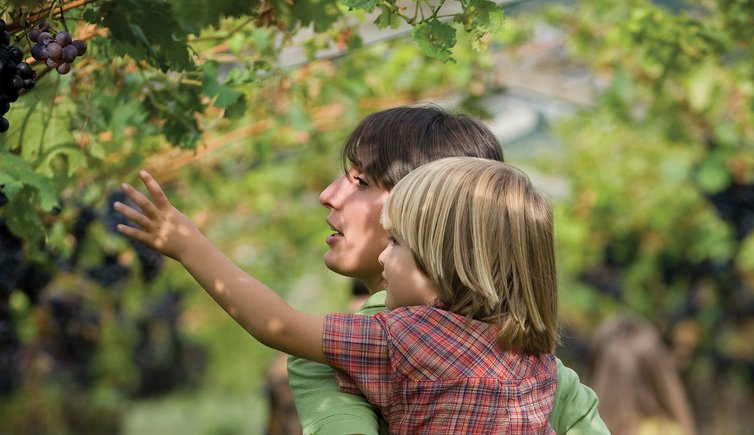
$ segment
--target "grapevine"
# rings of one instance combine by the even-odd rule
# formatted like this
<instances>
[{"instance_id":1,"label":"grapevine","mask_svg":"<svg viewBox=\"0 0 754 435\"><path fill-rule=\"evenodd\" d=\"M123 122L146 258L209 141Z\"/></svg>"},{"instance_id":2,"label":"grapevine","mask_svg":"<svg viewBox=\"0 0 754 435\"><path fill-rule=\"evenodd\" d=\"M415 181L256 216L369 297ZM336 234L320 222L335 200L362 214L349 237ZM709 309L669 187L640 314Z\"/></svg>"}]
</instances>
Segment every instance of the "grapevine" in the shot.
<instances>
[{"instance_id":1,"label":"grapevine","mask_svg":"<svg viewBox=\"0 0 754 435\"><path fill-rule=\"evenodd\" d=\"M5 115L10 109L10 104L16 101L22 92L30 90L35 86L36 73L31 64L25 61L24 51L18 46L11 43L11 35L8 30L8 24L0 18L0 133L6 132L9 128L10 124ZM52 29L48 23L41 21L37 26L28 31L27 36L31 44L30 54L33 59L44 64L47 68L56 70L58 74L65 75L71 71L71 66L75 59L85 54L88 47L83 40L73 39L67 29L57 32ZM61 18L63 12L61 7Z\"/></svg>"},{"instance_id":2,"label":"grapevine","mask_svg":"<svg viewBox=\"0 0 754 435\"><path fill-rule=\"evenodd\" d=\"M15 102L17 100L22 89L32 89L35 85L35 73L31 66L24 61L23 53L21 49L15 45L10 45L10 35L7 31L7 26L5 21L0 18L0 132L4 132L8 130L9 126L9 122L4 116L10 109L10 103Z\"/></svg>"}]
</instances>

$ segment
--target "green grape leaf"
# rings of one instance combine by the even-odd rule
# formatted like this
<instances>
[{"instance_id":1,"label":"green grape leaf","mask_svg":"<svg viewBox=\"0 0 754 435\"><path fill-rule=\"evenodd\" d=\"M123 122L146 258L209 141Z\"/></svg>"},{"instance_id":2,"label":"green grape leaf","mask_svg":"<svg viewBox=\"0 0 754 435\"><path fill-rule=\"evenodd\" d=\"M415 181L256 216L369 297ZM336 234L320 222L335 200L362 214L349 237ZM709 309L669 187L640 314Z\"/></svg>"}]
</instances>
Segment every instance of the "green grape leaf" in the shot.
<instances>
[{"instance_id":1,"label":"green grape leaf","mask_svg":"<svg viewBox=\"0 0 754 435\"><path fill-rule=\"evenodd\" d=\"M35 193L36 191L30 186L25 186L3 207L7 225L11 232L28 243L29 248L33 251L38 251L38 244L37 242L45 236L46 231L40 217L36 204L38 197Z\"/></svg>"},{"instance_id":2,"label":"green grape leaf","mask_svg":"<svg viewBox=\"0 0 754 435\"><path fill-rule=\"evenodd\" d=\"M72 177L77 173L80 168L86 167L87 161L86 157L78 145L70 143L65 144L59 144L45 151L44 159L39 166L39 171L49 177Z\"/></svg>"},{"instance_id":3,"label":"green grape leaf","mask_svg":"<svg viewBox=\"0 0 754 435\"><path fill-rule=\"evenodd\" d=\"M217 72L217 66L213 63L207 63L203 66L202 89L204 94L211 98L215 97L219 93L222 86L218 81Z\"/></svg>"},{"instance_id":4,"label":"green grape leaf","mask_svg":"<svg viewBox=\"0 0 754 435\"><path fill-rule=\"evenodd\" d=\"M701 163L697 175L697 180L703 191L710 193L719 192L731 183L731 176L727 168L725 156L720 152L710 153Z\"/></svg>"},{"instance_id":5,"label":"green grape leaf","mask_svg":"<svg viewBox=\"0 0 754 435\"><path fill-rule=\"evenodd\" d=\"M165 2L157 0L112 0L103 2L100 8L101 20L100 24L108 28L113 47L118 54L130 56L138 60L144 60L159 68L164 72L170 70L188 70L193 69L194 65L190 57L186 40L186 29L180 25L172 14L172 8Z\"/></svg>"},{"instance_id":6,"label":"green grape leaf","mask_svg":"<svg viewBox=\"0 0 754 435\"><path fill-rule=\"evenodd\" d=\"M465 31L473 31L480 35L487 33L493 33L502 30L505 19L505 15L503 9L494 2L489 0L469 0L468 4L461 15L457 17L464 25Z\"/></svg>"},{"instance_id":7,"label":"green grape leaf","mask_svg":"<svg viewBox=\"0 0 754 435\"><path fill-rule=\"evenodd\" d=\"M332 27L335 22L341 17L341 12L337 6L332 2L327 0L297 0L294 5L290 6L290 11L293 19L299 23L303 27L311 25L316 33L320 33L325 32Z\"/></svg>"},{"instance_id":8,"label":"green grape leaf","mask_svg":"<svg viewBox=\"0 0 754 435\"><path fill-rule=\"evenodd\" d=\"M172 82L165 77L159 88L150 88L150 96L144 100L143 105L146 110L153 118L163 120L162 131L168 141L172 144L183 148L194 149L201 135L201 131L194 115L197 112L201 113L205 106L201 103L202 87Z\"/></svg>"},{"instance_id":9,"label":"green grape leaf","mask_svg":"<svg viewBox=\"0 0 754 435\"><path fill-rule=\"evenodd\" d=\"M230 119L238 119L245 113L246 107L246 99L243 92L236 90L231 87L219 83L217 79L217 68L212 64L207 63L204 67L204 74L202 82L203 93L211 98L215 97L214 106L218 108L225 109L224 117Z\"/></svg>"},{"instance_id":10,"label":"green grape leaf","mask_svg":"<svg viewBox=\"0 0 754 435\"><path fill-rule=\"evenodd\" d=\"M228 105L225 109L223 116L228 119L238 119L242 117L245 113L247 108L247 102L246 98L239 98L233 103Z\"/></svg>"},{"instance_id":11,"label":"green grape leaf","mask_svg":"<svg viewBox=\"0 0 754 435\"><path fill-rule=\"evenodd\" d=\"M219 108L227 108L237 103L239 99L242 99L245 95L241 92L233 89L223 85L220 89L214 102L214 105Z\"/></svg>"},{"instance_id":12,"label":"green grape leaf","mask_svg":"<svg viewBox=\"0 0 754 435\"><path fill-rule=\"evenodd\" d=\"M412 36L424 53L430 57L441 60L444 62L455 62L452 56L451 49L456 45L456 31L450 24L444 23L435 19L417 24L412 30Z\"/></svg>"},{"instance_id":13,"label":"green grape leaf","mask_svg":"<svg viewBox=\"0 0 754 435\"><path fill-rule=\"evenodd\" d=\"M363 9L368 11L372 11L380 2L380 0L340 0L340 2L350 10L357 9Z\"/></svg>"},{"instance_id":14,"label":"green grape leaf","mask_svg":"<svg viewBox=\"0 0 754 435\"><path fill-rule=\"evenodd\" d=\"M19 193L26 187L30 188L34 190L35 205L38 205L43 211L51 211L58 203L57 197L54 189L49 180L42 175L34 171L29 162L15 155L0 151L0 185L4 185L4 191L9 200L14 200Z\"/></svg>"},{"instance_id":15,"label":"green grape leaf","mask_svg":"<svg viewBox=\"0 0 754 435\"><path fill-rule=\"evenodd\" d=\"M224 17L240 17L244 15L250 14L258 2L250 2L247 0L171 0L175 17L186 30L194 34L198 34L205 27L218 25Z\"/></svg>"},{"instance_id":16,"label":"green grape leaf","mask_svg":"<svg viewBox=\"0 0 754 435\"><path fill-rule=\"evenodd\" d=\"M380 6L381 12L378 16L374 21L374 23L379 29L392 28L394 29L399 27L402 21L391 11L393 10L385 5Z\"/></svg>"}]
</instances>

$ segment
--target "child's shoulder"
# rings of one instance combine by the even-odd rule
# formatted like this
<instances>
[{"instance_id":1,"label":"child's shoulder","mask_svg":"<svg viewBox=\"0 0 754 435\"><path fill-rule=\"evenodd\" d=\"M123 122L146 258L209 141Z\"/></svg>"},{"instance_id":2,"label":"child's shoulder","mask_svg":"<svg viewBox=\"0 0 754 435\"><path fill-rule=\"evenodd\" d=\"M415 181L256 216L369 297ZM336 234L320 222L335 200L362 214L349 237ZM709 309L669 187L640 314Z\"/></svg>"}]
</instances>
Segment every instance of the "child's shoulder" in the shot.
<instances>
[{"instance_id":1,"label":"child's shoulder","mask_svg":"<svg viewBox=\"0 0 754 435\"><path fill-rule=\"evenodd\" d=\"M493 325L472 319L468 319L464 316L448 311L434 305L419 305L398 308L374 315L387 329L410 330L419 333L433 333L439 330L452 331L465 335L470 332L486 336L491 333L494 338L496 329Z\"/></svg>"}]
</instances>

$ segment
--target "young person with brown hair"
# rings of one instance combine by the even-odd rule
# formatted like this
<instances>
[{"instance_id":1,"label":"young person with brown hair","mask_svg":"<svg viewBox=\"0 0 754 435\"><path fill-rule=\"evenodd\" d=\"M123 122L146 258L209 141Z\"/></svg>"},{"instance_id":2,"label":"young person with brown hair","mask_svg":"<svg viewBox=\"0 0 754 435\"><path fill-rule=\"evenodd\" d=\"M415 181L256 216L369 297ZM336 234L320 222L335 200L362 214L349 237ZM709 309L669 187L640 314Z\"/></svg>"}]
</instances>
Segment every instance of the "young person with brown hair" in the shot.
<instances>
[{"instance_id":1,"label":"young person with brown hair","mask_svg":"<svg viewBox=\"0 0 754 435\"><path fill-rule=\"evenodd\" d=\"M372 294L358 313L369 315L386 310L384 286L378 255L388 243L388 236L378 221L387 195L394 185L412 170L423 164L443 157L468 156L503 161L503 154L499 141L486 125L471 117L450 113L435 106L410 106L389 109L371 114L362 121L347 138L342 152L345 174L331 183L320 195L320 201L329 211L327 221L334 233L327 239L328 249L324 257L325 265L335 273L361 280ZM304 434L334 435L351 434L375 435L385 428L374 409L363 396L340 392L330 366L291 356L288 366L289 378ZM558 379L554 407L549 419L558 434L610 434L599 416L597 397L590 388L581 383L576 373L557 360Z\"/></svg>"}]
</instances>

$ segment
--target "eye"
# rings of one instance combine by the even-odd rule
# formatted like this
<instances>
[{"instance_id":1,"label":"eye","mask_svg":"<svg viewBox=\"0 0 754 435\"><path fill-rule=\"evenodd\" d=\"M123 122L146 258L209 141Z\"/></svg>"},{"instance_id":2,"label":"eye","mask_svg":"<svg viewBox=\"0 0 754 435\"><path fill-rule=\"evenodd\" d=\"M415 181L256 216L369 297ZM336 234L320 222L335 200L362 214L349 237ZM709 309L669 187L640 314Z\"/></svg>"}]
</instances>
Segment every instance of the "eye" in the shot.
<instances>
[{"instance_id":1,"label":"eye","mask_svg":"<svg viewBox=\"0 0 754 435\"><path fill-rule=\"evenodd\" d=\"M398 244L397 240L393 235L389 235L388 237L389 243L392 246L397 246Z\"/></svg>"},{"instance_id":2,"label":"eye","mask_svg":"<svg viewBox=\"0 0 754 435\"><path fill-rule=\"evenodd\" d=\"M363 176L355 176L352 178L356 181L355 182L357 188L364 188L369 187L369 184L368 184Z\"/></svg>"},{"instance_id":3,"label":"eye","mask_svg":"<svg viewBox=\"0 0 754 435\"><path fill-rule=\"evenodd\" d=\"M355 186L359 189L361 189L369 187L369 183L367 182L367 178L365 174L359 169L353 166L351 166L347 172L347 177L352 180Z\"/></svg>"}]
</instances>

